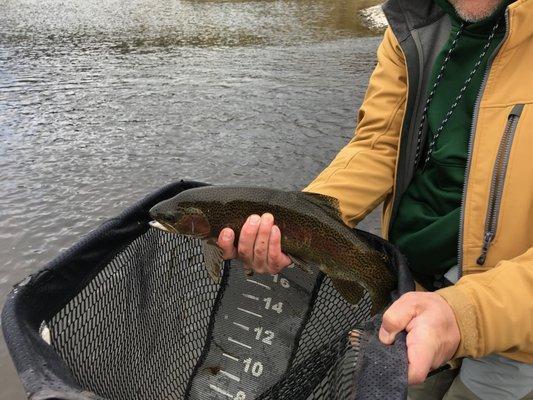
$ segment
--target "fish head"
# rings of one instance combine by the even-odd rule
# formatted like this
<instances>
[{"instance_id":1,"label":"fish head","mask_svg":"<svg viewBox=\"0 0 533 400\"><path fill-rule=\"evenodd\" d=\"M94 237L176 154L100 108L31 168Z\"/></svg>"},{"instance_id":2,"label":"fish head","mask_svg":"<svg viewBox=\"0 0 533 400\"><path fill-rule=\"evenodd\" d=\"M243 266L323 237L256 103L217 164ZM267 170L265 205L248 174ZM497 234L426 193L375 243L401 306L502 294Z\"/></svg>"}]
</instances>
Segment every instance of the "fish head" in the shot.
<instances>
[{"instance_id":1,"label":"fish head","mask_svg":"<svg viewBox=\"0 0 533 400\"><path fill-rule=\"evenodd\" d=\"M164 201L151 208L149 212L153 220L150 225L156 228L169 232L195 237L203 238L209 235L211 229L209 221L201 209L195 207L183 205L177 205Z\"/></svg>"}]
</instances>

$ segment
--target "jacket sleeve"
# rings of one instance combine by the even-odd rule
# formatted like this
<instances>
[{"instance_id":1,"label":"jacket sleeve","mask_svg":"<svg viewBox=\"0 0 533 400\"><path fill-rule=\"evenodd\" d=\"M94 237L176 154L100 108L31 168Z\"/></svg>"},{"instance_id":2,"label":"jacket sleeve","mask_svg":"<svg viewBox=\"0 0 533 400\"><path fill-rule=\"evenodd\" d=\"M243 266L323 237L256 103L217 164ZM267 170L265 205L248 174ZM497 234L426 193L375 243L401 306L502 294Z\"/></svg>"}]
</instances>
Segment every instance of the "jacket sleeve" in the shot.
<instances>
[{"instance_id":1,"label":"jacket sleeve","mask_svg":"<svg viewBox=\"0 0 533 400\"><path fill-rule=\"evenodd\" d=\"M461 333L461 341L458 349L454 357L479 357L493 353L504 353L512 358L514 352L533 354L533 247L526 252L513 259L501 261L492 269L485 272L464 276L453 286L437 291L451 306L454 311ZM520 359L519 361L533 363L533 356L528 359Z\"/></svg>"},{"instance_id":2,"label":"jacket sleeve","mask_svg":"<svg viewBox=\"0 0 533 400\"><path fill-rule=\"evenodd\" d=\"M340 210L344 220L348 225L353 226L380 203L392 191L400 132L404 114L407 92L407 73L403 54L392 31L388 28L385 33L384 38L377 51L377 65L371 76L366 94L358 115L358 123L354 137L337 155L333 160L304 190L305 191L328 195L338 199Z\"/></svg>"}]
</instances>

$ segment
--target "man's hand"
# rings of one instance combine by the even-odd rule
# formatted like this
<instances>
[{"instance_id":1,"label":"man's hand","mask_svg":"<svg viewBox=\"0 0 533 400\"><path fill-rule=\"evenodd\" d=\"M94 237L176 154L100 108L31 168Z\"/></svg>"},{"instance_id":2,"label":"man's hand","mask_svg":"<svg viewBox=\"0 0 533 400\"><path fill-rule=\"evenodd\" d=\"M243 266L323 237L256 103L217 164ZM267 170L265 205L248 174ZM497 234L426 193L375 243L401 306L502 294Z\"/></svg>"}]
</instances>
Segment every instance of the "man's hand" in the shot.
<instances>
[{"instance_id":1,"label":"man's hand","mask_svg":"<svg viewBox=\"0 0 533 400\"><path fill-rule=\"evenodd\" d=\"M252 269L258 273L264 273L277 274L285 267L291 264L291 259L281 251L281 234L280 230L274 223L274 218L271 213L266 213L261 216L255 215L251 215L247 220L242 227L237 247L234 246L235 233L232 229L226 228L221 231L218 240L218 245L223 251L223 255L224 259L240 258L247 269Z\"/></svg>"},{"instance_id":2,"label":"man's hand","mask_svg":"<svg viewBox=\"0 0 533 400\"><path fill-rule=\"evenodd\" d=\"M447 302L436 293L411 292L404 295L390 306L384 314L382 324L379 333L379 338L383 343L388 345L393 343L397 333L403 330L408 332L406 340L409 364L408 373L408 384L418 384L423 382L431 369L437 368L450 360L456 351L460 341L460 333L453 310Z\"/></svg>"}]
</instances>

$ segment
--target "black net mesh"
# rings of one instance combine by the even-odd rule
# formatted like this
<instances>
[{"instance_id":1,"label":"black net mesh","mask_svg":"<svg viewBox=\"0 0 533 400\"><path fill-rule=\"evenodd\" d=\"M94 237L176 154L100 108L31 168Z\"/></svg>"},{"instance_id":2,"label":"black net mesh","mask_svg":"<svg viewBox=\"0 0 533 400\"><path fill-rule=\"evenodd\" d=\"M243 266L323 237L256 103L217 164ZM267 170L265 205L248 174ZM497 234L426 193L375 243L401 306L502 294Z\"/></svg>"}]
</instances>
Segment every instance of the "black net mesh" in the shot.
<instances>
[{"instance_id":1,"label":"black net mesh","mask_svg":"<svg viewBox=\"0 0 533 400\"><path fill-rule=\"evenodd\" d=\"M209 277L205 269L199 241L151 229L122 251L76 296L46 324L51 333L51 344L72 371L82 387L108 399L184 399L190 379L204 349L219 288ZM305 392L313 398L324 398L331 385L333 366L345 343L336 343L340 334L370 318L370 301L367 297L356 307L343 300L327 278L320 280L320 286L307 320L300 335L290 370L273 392L264 394L261 398L301 398Z\"/></svg>"},{"instance_id":2,"label":"black net mesh","mask_svg":"<svg viewBox=\"0 0 533 400\"><path fill-rule=\"evenodd\" d=\"M352 346L348 346L346 333L352 328L357 326L370 318L370 312L371 302L367 294L357 306L352 305L344 300L333 287L329 278L324 277L317 295L314 301L312 312L303 329L299 342L298 348L291 367L279 384L272 387L261 399L293 398L326 399L334 399L339 378L336 374L336 363L343 357L357 356L358 352Z\"/></svg>"},{"instance_id":3,"label":"black net mesh","mask_svg":"<svg viewBox=\"0 0 533 400\"><path fill-rule=\"evenodd\" d=\"M151 229L133 242L114 259L75 297L56 315L48 323L52 338L52 345L65 361L82 386L110 399L182 399L190 376L202 352L207 334L211 313L218 291L217 285L213 284L204 267L200 246L196 241L180 236L173 236Z\"/></svg>"},{"instance_id":4,"label":"black net mesh","mask_svg":"<svg viewBox=\"0 0 533 400\"><path fill-rule=\"evenodd\" d=\"M379 353L361 351L377 325L369 325L371 304L368 294L356 305L348 304L333 287L329 279L315 269L311 274L296 269L286 270L277 276L245 276L237 262L226 263L221 284L214 284L204 266L200 241L148 228L147 211L155 202L181 191L182 183L144 201L130 212L104 226L78 246L68 252L16 290L6 304L3 317L5 336L22 379L29 392L41 394L41 399L229 399L240 400L263 399L334 399L365 398L357 389L357 385L381 385L359 371ZM405 360L398 360L397 371L389 371L401 381L396 387L405 386ZM347 333L355 327L361 327L363 334L349 338ZM391 270L397 270L399 263L393 254ZM33 371L29 379L26 371Z\"/></svg>"}]
</instances>

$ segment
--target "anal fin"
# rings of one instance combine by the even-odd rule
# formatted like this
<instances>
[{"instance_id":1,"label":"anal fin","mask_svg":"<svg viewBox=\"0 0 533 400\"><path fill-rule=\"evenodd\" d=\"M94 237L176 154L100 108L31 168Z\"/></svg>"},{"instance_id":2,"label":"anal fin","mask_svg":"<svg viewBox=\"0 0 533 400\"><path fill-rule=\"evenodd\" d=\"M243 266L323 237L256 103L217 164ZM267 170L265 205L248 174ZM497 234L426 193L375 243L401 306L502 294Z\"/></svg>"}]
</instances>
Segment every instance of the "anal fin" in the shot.
<instances>
[{"instance_id":1,"label":"anal fin","mask_svg":"<svg viewBox=\"0 0 533 400\"><path fill-rule=\"evenodd\" d=\"M363 298L365 291L363 287L359 283L351 281L335 278L330 278L335 289L350 303L355 305Z\"/></svg>"}]
</instances>

